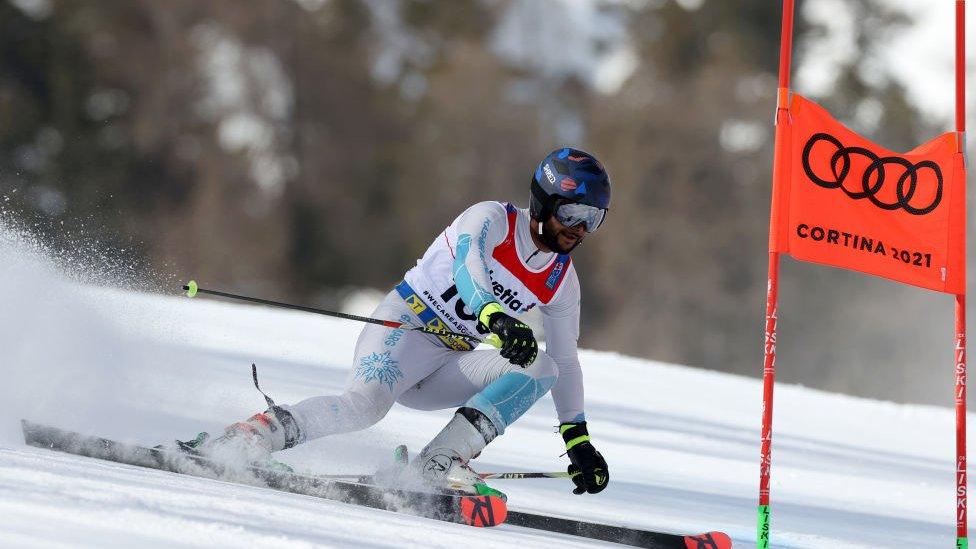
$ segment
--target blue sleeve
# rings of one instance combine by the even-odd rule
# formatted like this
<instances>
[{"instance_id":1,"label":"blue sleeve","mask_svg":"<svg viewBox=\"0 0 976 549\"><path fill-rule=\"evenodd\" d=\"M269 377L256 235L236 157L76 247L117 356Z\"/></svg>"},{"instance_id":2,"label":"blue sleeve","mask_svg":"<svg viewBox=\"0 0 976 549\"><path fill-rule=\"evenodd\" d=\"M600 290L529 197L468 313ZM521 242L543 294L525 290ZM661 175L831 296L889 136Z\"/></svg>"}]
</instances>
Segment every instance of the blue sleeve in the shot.
<instances>
[{"instance_id":1,"label":"blue sleeve","mask_svg":"<svg viewBox=\"0 0 976 549\"><path fill-rule=\"evenodd\" d=\"M501 243L507 233L507 217L504 207L496 202L483 202L474 205L463 213L456 222L457 234L456 255L453 267L453 277L461 299L476 316L486 304L495 301L487 262L487 258L496 245Z\"/></svg>"}]
</instances>

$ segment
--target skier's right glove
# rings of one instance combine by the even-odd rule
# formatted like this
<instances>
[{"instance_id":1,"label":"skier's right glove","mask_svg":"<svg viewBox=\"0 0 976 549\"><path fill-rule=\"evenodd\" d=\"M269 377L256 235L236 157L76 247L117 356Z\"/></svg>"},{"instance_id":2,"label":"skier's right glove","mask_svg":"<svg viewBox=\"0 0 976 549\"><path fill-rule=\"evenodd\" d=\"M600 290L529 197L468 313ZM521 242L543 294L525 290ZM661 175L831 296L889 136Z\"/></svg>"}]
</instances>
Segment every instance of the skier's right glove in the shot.
<instances>
[{"instance_id":1,"label":"skier's right glove","mask_svg":"<svg viewBox=\"0 0 976 549\"><path fill-rule=\"evenodd\" d=\"M507 359L513 364L523 367L530 365L535 361L538 351L538 344L530 327L517 319L505 313L500 305L496 302L491 302L484 306L479 315L479 321L493 333L499 336L502 343L501 356Z\"/></svg>"},{"instance_id":2,"label":"skier's right glove","mask_svg":"<svg viewBox=\"0 0 976 549\"><path fill-rule=\"evenodd\" d=\"M594 494L604 490L609 482L609 472L607 463L603 457L593 446L590 441L585 421L578 423L564 423L560 425L560 432L566 443L568 457L571 461L568 471L576 487L572 493L579 495L586 493Z\"/></svg>"}]
</instances>

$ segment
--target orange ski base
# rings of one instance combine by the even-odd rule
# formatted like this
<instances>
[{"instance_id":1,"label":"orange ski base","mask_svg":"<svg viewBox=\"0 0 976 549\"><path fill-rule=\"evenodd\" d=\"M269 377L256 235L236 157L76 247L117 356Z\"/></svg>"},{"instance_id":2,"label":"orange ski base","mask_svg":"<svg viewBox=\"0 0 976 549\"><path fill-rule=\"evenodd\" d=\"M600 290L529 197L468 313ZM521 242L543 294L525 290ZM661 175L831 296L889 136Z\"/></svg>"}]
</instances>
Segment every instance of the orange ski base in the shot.
<instances>
[{"instance_id":1,"label":"orange ski base","mask_svg":"<svg viewBox=\"0 0 976 549\"><path fill-rule=\"evenodd\" d=\"M498 496L484 495L482 496L466 496L461 499L459 511L462 518L467 525L478 527L489 527L498 525L504 523L507 517L507 506L505 501Z\"/></svg>"}]
</instances>

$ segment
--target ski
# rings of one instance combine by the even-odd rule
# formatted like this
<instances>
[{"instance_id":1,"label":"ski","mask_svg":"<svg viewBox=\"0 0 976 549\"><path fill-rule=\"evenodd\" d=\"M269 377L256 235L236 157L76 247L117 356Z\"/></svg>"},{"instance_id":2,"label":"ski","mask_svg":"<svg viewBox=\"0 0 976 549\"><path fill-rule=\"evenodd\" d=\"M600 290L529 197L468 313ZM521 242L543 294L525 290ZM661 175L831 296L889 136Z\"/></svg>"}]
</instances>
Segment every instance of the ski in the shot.
<instances>
[{"instance_id":1,"label":"ski","mask_svg":"<svg viewBox=\"0 0 976 549\"><path fill-rule=\"evenodd\" d=\"M654 549L732 549L731 537L722 532L710 532L693 535L672 534L589 522L510 510L506 523L512 525L583 537L626 545Z\"/></svg>"},{"instance_id":2,"label":"ski","mask_svg":"<svg viewBox=\"0 0 976 549\"><path fill-rule=\"evenodd\" d=\"M506 523L512 525L633 546L654 549L732 549L732 542L729 536L722 532L715 531L691 535L665 533L556 517L519 511L509 509ZM515 480L549 478L570 478L569 472L501 472L479 473L481 479L504 480ZM319 478L336 479L354 479L358 482L372 483L373 475L320 475ZM394 452L399 462L406 463L408 451L406 445L399 445Z\"/></svg>"},{"instance_id":3,"label":"ski","mask_svg":"<svg viewBox=\"0 0 976 549\"><path fill-rule=\"evenodd\" d=\"M510 525L616 543L618 544L653 549L732 549L732 539L723 532L715 531L689 535L666 533L557 517L508 509L506 523ZM570 476L565 473L483 473L478 475L485 479L519 480L533 478L561 478ZM323 475L317 478L334 479L353 479L358 482L369 483L373 482L373 475Z\"/></svg>"},{"instance_id":4,"label":"ski","mask_svg":"<svg viewBox=\"0 0 976 549\"><path fill-rule=\"evenodd\" d=\"M428 492L399 489L389 489L374 485L346 480L327 479L251 466L240 470L227 470L219 464L203 457L157 447L151 448L83 434L22 420L22 427L26 445L130 465L269 488L281 491L300 494L477 527L489 527L501 524L506 521L507 509L504 499L494 496L479 496L450 492Z\"/></svg>"},{"instance_id":5,"label":"ski","mask_svg":"<svg viewBox=\"0 0 976 549\"><path fill-rule=\"evenodd\" d=\"M31 446L141 467L268 488L444 521L481 527L504 524L652 549L732 549L730 537L720 531L693 535L672 534L563 518L508 509L504 500L495 496L478 496L454 492L425 492L413 490L389 489L372 484L373 475L357 475L311 476L254 467L230 471L218 464L203 457L162 448L135 445L22 420L22 426L25 442ZM513 475L509 478L526 478Z\"/></svg>"}]
</instances>

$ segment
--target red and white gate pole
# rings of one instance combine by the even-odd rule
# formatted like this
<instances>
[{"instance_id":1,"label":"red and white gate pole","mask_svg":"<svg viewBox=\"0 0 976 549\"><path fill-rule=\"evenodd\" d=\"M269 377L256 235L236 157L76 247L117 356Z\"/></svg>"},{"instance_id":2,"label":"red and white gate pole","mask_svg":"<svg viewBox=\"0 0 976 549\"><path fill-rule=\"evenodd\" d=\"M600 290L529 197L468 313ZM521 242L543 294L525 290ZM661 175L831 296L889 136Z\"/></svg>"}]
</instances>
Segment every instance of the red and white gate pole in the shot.
<instances>
[{"instance_id":1,"label":"red and white gate pole","mask_svg":"<svg viewBox=\"0 0 976 549\"><path fill-rule=\"evenodd\" d=\"M955 302L955 346L954 350L955 364L954 372L955 376L956 438L956 515L957 549L968 549L967 504L966 397L966 379L967 375L966 358L966 297L964 288L963 293L957 294ZM965 0L957 0L956 5L956 127L960 152L965 153L966 110L965 75Z\"/></svg>"},{"instance_id":2,"label":"red and white gate pole","mask_svg":"<svg viewBox=\"0 0 976 549\"><path fill-rule=\"evenodd\" d=\"M757 548L768 549L770 541L770 496L773 396L774 389L777 335L777 319L779 272L779 253L775 244L775 232L778 225L778 213L780 178L789 176L781 172L781 166L786 166L779 155L789 154L789 93L793 27L794 0L784 0L780 49L779 80L777 94L776 131L773 170L773 195L770 225L771 229L764 338L763 385L763 409L762 414L760 480L757 525Z\"/></svg>"}]
</instances>

